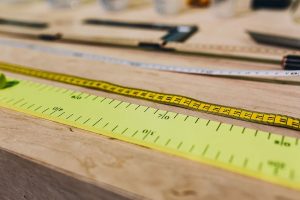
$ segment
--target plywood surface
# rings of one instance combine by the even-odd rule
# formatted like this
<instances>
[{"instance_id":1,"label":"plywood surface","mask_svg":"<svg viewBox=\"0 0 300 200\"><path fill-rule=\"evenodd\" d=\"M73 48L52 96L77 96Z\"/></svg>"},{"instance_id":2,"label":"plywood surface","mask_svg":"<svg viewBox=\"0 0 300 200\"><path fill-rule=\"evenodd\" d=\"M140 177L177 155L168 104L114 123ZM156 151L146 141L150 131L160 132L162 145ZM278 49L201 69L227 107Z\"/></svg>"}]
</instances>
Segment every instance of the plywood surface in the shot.
<instances>
[{"instance_id":1,"label":"plywood surface","mask_svg":"<svg viewBox=\"0 0 300 200\"><path fill-rule=\"evenodd\" d=\"M0 195L6 199L166 199L170 200L211 199L259 199L292 200L299 199L299 192L190 161L97 135L71 127L39 119L1 108L0 113L0 171L1 175L0 186ZM274 83L230 79L145 70L124 66L52 55L27 50L8 47L0 45L0 60L48 70L108 81L132 87L184 95L213 103L245 108L251 110L284 114L296 117L300 117L300 86ZM81 30L74 26L69 26L69 22L76 18L81 19L85 17L103 17L111 19L133 20L161 22L195 23L200 25L201 31L187 42L192 45L196 43L209 44L232 44L249 47L257 47L243 31L249 27L268 27L274 19L278 19L274 29L280 24L293 32L299 31L299 26L293 24L287 13L264 11L234 19L218 19L205 10L195 10L171 17L162 17L154 13L151 8L145 7L134 8L124 13L104 13L96 5L87 5L72 11L57 11L53 13L44 5L36 4L30 8L27 4L11 11L4 7L0 7L1 16L19 17L24 16L35 19L54 21L68 24L64 31L77 32L84 34L98 34L93 31ZM140 61L178 65L201 66L242 69L280 69L275 65L259 64L191 56L106 47L94 47L23 40L21 41L66 48ZM254 124L153 103L57 83L6 73L11 76L34 80L103 96L191 115L273 132L284 135L299 137L299 132L286 129ZM136 33L125 35L134 38L159 38L161 33ZM97 31L102 34L111 33L109 29ZM0 37L16 41L15 39L2 35ZM298 77L293 81L300 81Z\"/></svg>"}]
</instances>

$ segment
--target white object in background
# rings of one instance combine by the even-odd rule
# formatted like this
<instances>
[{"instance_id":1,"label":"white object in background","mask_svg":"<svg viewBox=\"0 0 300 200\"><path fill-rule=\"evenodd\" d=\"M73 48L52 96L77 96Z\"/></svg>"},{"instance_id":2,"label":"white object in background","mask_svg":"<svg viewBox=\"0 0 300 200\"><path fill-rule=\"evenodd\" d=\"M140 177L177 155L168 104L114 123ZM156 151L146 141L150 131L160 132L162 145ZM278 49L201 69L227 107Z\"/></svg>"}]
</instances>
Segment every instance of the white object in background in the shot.
<instances>
[{"instance_id":1,"label":"white object in background","mask_svg":"<svg viewBox=\"0 0 300 200\"><path fill-rule=\"evenodd\" d=\"M99 0L99 2L104 8L105 9L109 11L118 11L123 10L127 8L129 3L129 0Z\"/></svg>"},{"instance_id":2,"label":"white object in background","mask_svg":"<svg viewBox=\"0 0 300 200\"><path fill-rule=\"evenodd\" d=\"M154 0L155 8L156 11L160 14L171 15L176 14L183 10L184 9L186 5L184 0Z\"/></svg>"},{"instance_id":3,"label":"white object in background","mask_svg":"<svg viewBox=\"0 0 300 200\"><path fill-rule=\"evenodd\" d=\"M49 3L52 7L57 8L72 8L78 6L80 4L80 0L48 0Z\"/></svg>"},{"instance_id":4,"label":"white object in background","mask_svg":"<svg viewBox=\"0 0 300 200\"><path fill-rule=\"evenodd\" d=\"M252 0L214 0L213 3L213 9L216 14L217 15L221 17L232 17L240 15L251 11L251 8Z\"/></svg>"},{"instance_id":5,"label":"white object in background","mask_svg":"<svg viewBox=\"0 0 300 200\"><path fill-rule=\"evenodd\" d=\"M2 3L5 4L11 4L24 3L28 3L31 1L29 0L0 0L1 5Z\"/></svg>"},{"instance_id":6,"label":"white object in background","mask_svg":"<svg viewBox=\"0 0 300 200\"><path fill-rule=\"evenodd\" d=\"M300 0L294 0L294 1L291 7L291 13L293 18L295 22L300 23Z\"/></svg>"}]
</instances>

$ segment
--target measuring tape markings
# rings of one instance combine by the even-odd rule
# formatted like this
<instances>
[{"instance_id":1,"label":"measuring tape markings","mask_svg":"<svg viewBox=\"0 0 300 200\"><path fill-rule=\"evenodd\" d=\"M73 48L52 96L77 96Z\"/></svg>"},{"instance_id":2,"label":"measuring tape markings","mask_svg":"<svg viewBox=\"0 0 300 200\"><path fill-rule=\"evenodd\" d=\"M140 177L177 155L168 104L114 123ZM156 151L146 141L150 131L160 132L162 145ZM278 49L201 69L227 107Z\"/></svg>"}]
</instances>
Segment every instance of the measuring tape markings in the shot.
<instances>
[{"instance_id":1,"label":"measuring tape markings","mask_svg":"<svg viewBox=\"0 0 300 200\"><path fill-rule=\"evenodd\" d=\"M231 118L255 123L287 128L300 131L300 119L284 115L252 111L238 108L214 104L197 100L193 98L187 97L180 95L169 94L134 88L127 87L103 81L95 80L73 76L25 67L17 65L0 62L0 69L12 72L55 81L69 84L103 91L111 93L140 99L183 108L207 113Z\"/></svg>"},{"instance_id":2,"label":"measuring tape markings","mask_svg":"<svg viewBox=\"0 0 300 200\"><path fill-rule=\"evenodd\" d=\"M236 126L166 111L84 93L30 81L19 80L19 84L6 89L0 90L0 106L49 120L72 126L117 139L193 160L211 165L280 185L300 190L300 163L298 157L300 152L299 139Z\"/></svg>"},{"instance_id":3,"label":"measuring tape markings","mask_svg":"<svg viewBox=\"0 0 300 200\"><path fill-rule=\"evenodd\" d=\"M295 55L299 55L300 53L300 51L284 49L285 48L275 48L277 49L271 48L262 47L246 46L238 46L230 45L206 44L196 44L186 43L183 45L181 45L177 43L172 43L175 45L173 46L180 45L178 46L183 46L200 49L212 50L216 50L233 52L237 52L254 53L259 53L276 54L282 56L290 54Z\"/></svg>"},{"instance_id":4,"label":"measuring tape markings","mask_svg":"<svg viewBox=\"0 0 300 200\"><path fill-rule=\"evenodd\" d=\"M32 44L26 44L26 43L9 40L0 39L0 45L3 45L17 48L28 49L35 51L52 54L55 55L85 59L93 61L98 61L107 63L112 64L122 65L145 69L150 69L174 72L193 74L207 75L220 76L247 76L251 77L256 76L266 77L270 76L279 77L296 77L300 76L300 70L290 70L286 71L282 70L226 70L210 69L194 67L185 67L165 65L158 64L146 63L118 58L102 55L87 53L65 49Z\"/></svg>"}]
</instances>

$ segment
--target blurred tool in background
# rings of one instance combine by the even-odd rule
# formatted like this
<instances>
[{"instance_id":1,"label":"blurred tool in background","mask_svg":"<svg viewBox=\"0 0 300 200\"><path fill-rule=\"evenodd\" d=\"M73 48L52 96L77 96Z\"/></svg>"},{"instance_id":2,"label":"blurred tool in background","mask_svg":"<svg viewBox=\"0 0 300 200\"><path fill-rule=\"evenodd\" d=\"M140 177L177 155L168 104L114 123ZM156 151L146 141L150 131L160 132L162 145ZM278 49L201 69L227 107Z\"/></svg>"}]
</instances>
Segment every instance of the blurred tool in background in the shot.
<instances>
[{"instance_id":1,"label":"blurred tool in background","mask_svg":"<svg viewBox=\"0 0 300 200\"><path fill-rule=\"evenodd\" d=\"M145 5L151 3L153 3L155 9L159 14L168 15L174 15L190 8L211 8L215 15L223 17L237 17L246 13L261 9L284 10L290 9L293 18L296 22L300 22L300 0L0 0L0 3L13 4L23 3L25 5L35 2L48 2L49 5L55 9L75 8L82 4L82 5L90 3L98 3L107 11L121 11L131 7L135 7L135 5ZM278 36L277 33L267 34L250 30L250 35L255 41L261 44L265 44L282 47L289 48L299 49L299 39L295 37L293 38L283 35ZM12 19L0 18L0 25L10 25L27 27L38 28L43 28L39 24L19 21ZM101 23L102 24L109 25L109 23ZM173 31L178 29L172 28ZM99 25L99 20L97 24Z\"/></svg>"},{"instance_id":2,"label":"blurred tool in background","mask_svg":"<svg viewBox=\"0 0 300 200\"><path fill-rule=\"evenodd\" d=\"M293 16L298 19L300 18L299 4L300 0L138 0L140 1L134 0L45 0L54 8L73 8L78 6L82 4L90 3L98 1L103 8L108 11L119 11L124 10L134 4L144 4L152 2L157 13L165 15L172 15L177 14L181 12L190 8L205 8L210 7L214 10L217 15L224 17L231 17L246 13L254 10L263 9L281 9L291 8ZM0 0L0 3L6 3L13 4L18 3L41 2L42 0Z\"/></svg>"},{"instance_id":3,"label":"blurred tool in background","mask_svg":"<svg viewBox=\"0 0 300 200\"><path fill-rule=\"evenodd\" d=\"M240 15L254 10L263 9L275 9L280 10L285 9L292 5L293 0L241 0L214 0L213 6L216 14L222 17L231 17Z\"/></svg>"},{"instance_id":4,"label":"blurred tool in background","mask_svg":"<svg viewBox=\"0 0 300 200\"><path fill-rule=\"evenodd\" d=\"M268 33L253 31L249 30L248 33L252 39L256 42L260 44L269 45L279 47L294 49L299 50L300 48L300 39L293 37L289 37L284 35L280 35L272 33Z\"/></svg>"}]
</instances>

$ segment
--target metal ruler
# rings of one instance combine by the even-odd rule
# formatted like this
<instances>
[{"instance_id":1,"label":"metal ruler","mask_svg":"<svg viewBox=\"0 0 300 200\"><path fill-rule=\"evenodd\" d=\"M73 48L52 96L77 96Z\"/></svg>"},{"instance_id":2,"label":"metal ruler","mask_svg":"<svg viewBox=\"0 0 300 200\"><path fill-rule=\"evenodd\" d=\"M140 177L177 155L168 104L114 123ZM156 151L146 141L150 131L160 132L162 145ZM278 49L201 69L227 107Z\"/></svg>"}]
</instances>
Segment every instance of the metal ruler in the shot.
<instances>
[{"instance_id":1,"label":"metal ruler","mask_svg":"<svg viewBox=\"0 0 300 200\"><path fill-rule=\"evenodd\" d=\"M139 68L145 69L166 71L183 73L192 74L206 75L217 76L225 76L236 77L240 76L253 77L285 77L300 76L300 70L291 70L287 71L281 70L231 70L211 69L199 67L173 66L169 65L165 65L153 63L147 63L135 61L119 58L103 55L88 53L77 51L72 50L64 48L46 46L35 44L31 44L24 42L4 39L0 39L0 45L31 50L46 53L60 56L80 58L95 61L107 63L112 64L122 65Z\"/></svg>"},{"instance_id":2,"label":"metal ruler","mask_svg":"<svg viewBox=\"0 0 300 200\"><path fill-rule=\"evenodd\" d=\"M300 162L298 158L300 153L299 139L232 125L167 111L102 97L44 84L18 79L19 83L10 87L3 87L0 91L0 106L27 114L85 130L149 148L196 161L269 182L299 190L300 186Z\"/></svg>"},{"instance_id":3,"label":"metal ruler","mask_svg":"<svg viewBox=\"0 0 300 200\"><path fill-rule=\"evenodd\" d=\"M136 88L127 87L104 81L88 79L87 78L41 70L18 65L0 62L0 70L26 75L74 85L116 94L145 100L167 105L169 105L211 114L222 116L255 123L288 128L300 131L300 119L280 114L268 113L246 110L244 109L214 104L208 102L204 102L193 98L175 94L162 93Z\"/></svg>"}]
</instances>

